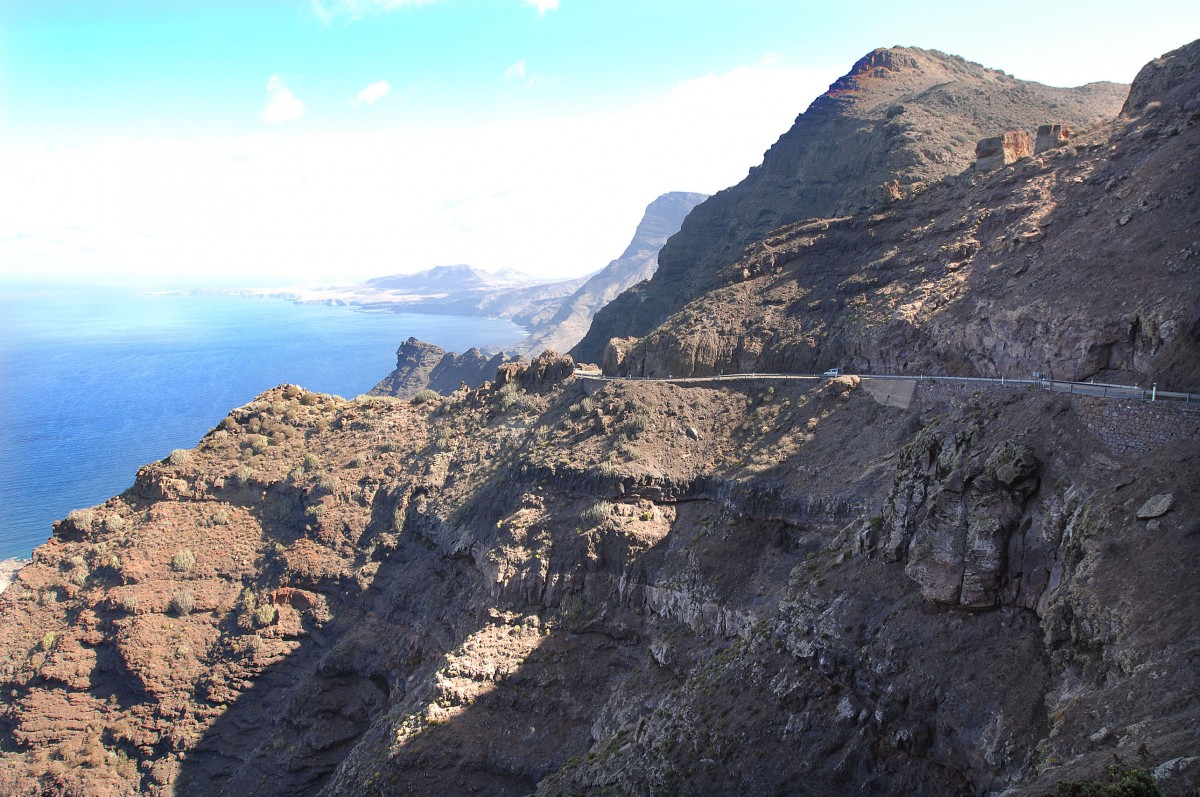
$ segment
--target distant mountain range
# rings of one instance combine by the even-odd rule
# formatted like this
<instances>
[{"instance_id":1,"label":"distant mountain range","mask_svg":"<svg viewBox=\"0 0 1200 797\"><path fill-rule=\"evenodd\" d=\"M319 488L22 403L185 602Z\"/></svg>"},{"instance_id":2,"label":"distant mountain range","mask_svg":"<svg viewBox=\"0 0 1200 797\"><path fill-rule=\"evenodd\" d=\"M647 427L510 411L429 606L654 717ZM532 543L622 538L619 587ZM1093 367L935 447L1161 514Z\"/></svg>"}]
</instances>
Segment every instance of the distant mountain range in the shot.
<instances>
[{"instance_id":1,"label":"distant mountain range","mask_svg":"<svg viewBox=\"0 0 1200 797\"><path fill-rule=\"evenodd\" d=\"M532 356L548 348L564 352L582 339L595 313L624 290L652 276L656 268L658 251L677 230L691 209L709 197L700 193L670 192L657 198L647 207L631 241L622 255L600 270L584 276L562 280L541 280L511 268L490 272L464 264L440 266L416 273L381 276L355 285L285 289L274 291L253 291L255 295L307 303L360 306L364 309L495 317L509 319L530 331L526 341L514 348L519 354Z\"/></svg>"}]
</instances>

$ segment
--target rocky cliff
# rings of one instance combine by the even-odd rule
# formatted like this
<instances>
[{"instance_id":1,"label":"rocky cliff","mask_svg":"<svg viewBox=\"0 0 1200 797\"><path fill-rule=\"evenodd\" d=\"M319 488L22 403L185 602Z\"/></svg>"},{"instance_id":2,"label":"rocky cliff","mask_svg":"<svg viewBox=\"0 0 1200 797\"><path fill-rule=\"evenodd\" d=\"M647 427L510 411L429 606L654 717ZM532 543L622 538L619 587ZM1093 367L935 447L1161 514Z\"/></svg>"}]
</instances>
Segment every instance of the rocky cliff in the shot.
<instances>
[{"instance_id":1,"label":"rocky cliff","mask_svg":"<svg viewBox=\"0 0 1200 797\"><path fill-rule=\"evenodd\" d=\"M610 262L605 268L593 275L573 294L562 301L553 315L544 320L536 319L529 338L519 346L522 353L532 357L547 349L562 351L570 350L585 335L595 314L623 291L652 276L658 264L658 253L667 240L679 230L684 219L695 206L707 198L705 194L672 192L663 195L648 205L629 245L620 257Z\"/></svg>"},{"instance_id":2,"label":"rocky cliff","mask_svg":"<svg viewBox=\"0 0 1200 797\"><path fill-rule=\"evenodd\" d=\"M586 331L595 313L621 292L652 275L657 265L657 254L667 239L676 232L689 211L707 197L703 194L672 192L658 198L647 207L630 243L622 255L588 278L572 294L539 304L525 315L517 314L516 320L529 326L529 336L514 348L515 355L531 358L547 350L563 351L576 344ZM369 392L373 395L412 398L425 388L447 395L464 384L474 388L493 378L499 366L517 358L502 354L487 357L475 348L462 354L448 353L434 345L410 338L397 350L397 367ZM474 304L472 313L499 308L506 300L502 293ZM403 283L383 283L415 286L414 277L402 277Z\"/></svg>"},{"instance_id":3,"label":"rocky cliff","mask_svg":"<svg viewBox=\"0 0 1200 797\"><path fill-rule=\"evenodd\" d=\"M1200 382L1197 221L1200 217L1197 96L1200 90L1193 47L1142 71L1121 117L1076 134L1067 144L992 171L973 171L867 213L804 220L776 229L769 236L742 248L728 265L706 275L710 290L690 300L644 338L616 340L605 361L612 372L642 375L706 375L724 371L811 372L835 365L867 373L944 373L1027 378L1032 370L1075 381L1096 378L1184 388Z\"/></svg>"},{"instance_id":4,"label":"rocky cliff","mask_svg":"<svg viewBox=\"0 0 1200 797\"><path fill-rule=\"evenodd\" d=\"M368 392L372 395L412 399L424 390L432 390L446 396L463 386L477 387L494 378L500 366L518 359L515 355L500 353L488 356L475 347L462 354L449 353L437 346L410 337L397 349L397 367Z\"/></svg>"},{"instance_id":5,"label":"rocky cliff","mask_svg":"<svg viewBox=\"0 0 1200 797\"><path fill-rule=\"evenodd\" d=\"M64 519L0 599L0 793L16 795L709 794L886 793L1042 796L1061 782L1105 781L1112 765L1165 794L1191 795L1200 781L1200 583L1200 473L1192 422L1157 435L1134 450L1107 426L1138 420L1142 404L1111 413L1033 388L909 382L902 401L894 384L856 377L693 384L579 378L571 358L550 354L500 367L489 386L416 402L370 396L348 401L284 385L233 411L194 448L142 468L129 492ZM1004 289L1035 305L1073 282L1081 301L1068 321L1050 317L1027 341L1058 367L1093 357L1187 377L1200 346L1192 327L1163 331L1181 297L1195 302L1197 249L1175 246L1195 220L1198 43L1160 59L1138 78L1123 119L1072 136L1072 149L965 178L867 212L784 225L711 272L712 298L692 297L662 330L609 347L610 367L652 371L682 362L687 330L739 329L734 367L781 358L913 357L912 366L964 371L996 358L1017 301L995 305ZM1139 323L1102 355L1076 345L1088 328L1107 329L1112 301L1124 301ZM718 334L696 371L727 360ZM904 305L913 323L894 326Z\"/></svg>"},{"instance_id":6,"label":"rocky cliff","mask_svg":"<svg viewBox=\"0 0 1200 797\"><path fill-rule=\"evenodd\" d=\"M747 244L767 238L776 228L805 219L839 217L872 208L894 197L909 196L973 166L976 142L1014 128L1033 132L1041 124L1058 121L1080 129L1116 116L1129 88L1104 82L1067 90L1019 80L954 56L913 48L895 47L870 52L805 111L742 182L699 205L660 253L658 274L649 283L623 295L599 313L588 334L572 352L577 359L598 363L609 339L645 335L690 300L717 286L713 278L737 258Z\"/></svg>"}]
</instances>

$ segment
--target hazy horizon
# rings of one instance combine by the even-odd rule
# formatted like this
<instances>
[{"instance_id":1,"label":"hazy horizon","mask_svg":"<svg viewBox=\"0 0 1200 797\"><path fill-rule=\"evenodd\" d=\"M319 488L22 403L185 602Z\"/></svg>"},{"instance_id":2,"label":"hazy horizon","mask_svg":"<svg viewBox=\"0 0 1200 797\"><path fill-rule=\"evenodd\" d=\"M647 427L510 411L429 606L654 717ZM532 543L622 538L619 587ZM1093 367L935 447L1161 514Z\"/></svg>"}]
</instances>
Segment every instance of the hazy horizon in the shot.
<instances>
[{"instance_id":1,"label":"hazy horizon","mask_svg":"<svg viewBox=\"0 0 1200 797\"><path fill-rule=\"evenodd\" d=\"M1200 31L1200 10L1183 2L1149 2L1132 15L1124 4L1094 2L1084 15L1074 8L1025 2L994 10L948 3L860 4L852 21L833 7L777 2L577 2L573 0L279 0L236 9L193 2L163 5L130 0L101 4L66 0L53 4L11 4L0 11L0 257L11 285L40 280L177 288L268 287L312 283L342 284L462 262L491 272L508 267L547 279L577 276L600 268L622 251L649 201L668 191L716 192L740 181L807 105L867 51L896 43L950 52L1025 79L1058 85L1132 80L1139 67Z\"/></svg>"}]
</instances>

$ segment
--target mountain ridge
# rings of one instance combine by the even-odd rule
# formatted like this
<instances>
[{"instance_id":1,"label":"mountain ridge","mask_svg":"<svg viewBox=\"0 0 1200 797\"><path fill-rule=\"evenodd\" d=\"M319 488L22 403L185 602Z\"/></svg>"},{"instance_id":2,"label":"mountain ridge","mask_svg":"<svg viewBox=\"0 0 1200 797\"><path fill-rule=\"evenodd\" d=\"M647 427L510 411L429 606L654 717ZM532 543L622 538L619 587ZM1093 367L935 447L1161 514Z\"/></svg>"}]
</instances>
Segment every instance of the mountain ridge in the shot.
<instances>
[{"instance_id":1,"label":"mountain ridge","mask_svg":"<svg viewBox=\"0 0 1200 797\"><path fill-rule=\"evenodd\" d=\"M572 357L551 353L498 367L491 385L442 397L337 399L285 384L234 410L195 447L143 467L128 492L64 519L0 599L0 791L15 795L356 795L378 793L541 795L666 794L897 793L1044 796L1063 782L1104 782L1115 763L1164 795L1190 795L1200 780L1200 676L1198 431L1195 408L978 385L834 378L687 385L577 377ZM605 368L647 373L841 360L966 370L1046 352L1057 365L1130 360L1133 373L1191 374L1200 360L1200 327L1178 313L1200 293L1200 40L1153 61L1130 90L1126 116L1093 126L1058 148L916 191L858 212L789 221L725 251L755 225L712 230L707 254L654 331L609 347ZM1069 320L1047 317L1028 334L1005 333L1020 305L1063 296L1069 287L1080 298ZM796 187L783 180L728 217L783 213ZM700 204L673 239L675 277L703 222L716 212Z\"/></svg>"},{"instance_id":2,"label":"mountain ridge","mask_svg":"<svg viewBox=\"0 0 1200 797\"><path fill-rule=\"evenodd\" d=\"M643 336L691 298L713 287L710 276L727 266L747 243L767 237L773 229L808 218L830 218L882 204L881 188L894 179L899 193L910 195L971 167L977 140L1013 128L1031 129L1053 121L1082 127L1116 115L1129 89L1115 84L1095 83L1076 89L1058 89L1016 79L957 57L920 49L899 47L873 50L808 107L739 184L721 191L695 209L660 254L660 267L654 278L601 310L587 335L571 352L580 361L599 362L609 339Z\"/></svg>"}]
</instances>

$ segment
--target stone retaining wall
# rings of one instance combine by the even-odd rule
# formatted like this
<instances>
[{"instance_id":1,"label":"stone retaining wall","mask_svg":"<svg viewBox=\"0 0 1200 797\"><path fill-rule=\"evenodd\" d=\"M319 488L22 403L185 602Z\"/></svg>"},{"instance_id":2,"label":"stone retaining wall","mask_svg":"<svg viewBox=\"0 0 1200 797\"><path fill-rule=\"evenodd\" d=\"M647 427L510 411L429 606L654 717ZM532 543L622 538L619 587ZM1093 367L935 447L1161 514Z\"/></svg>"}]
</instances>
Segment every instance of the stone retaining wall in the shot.
<instances>
[{"instance_id":1,"label":"stone retaining wall","mask_svg":"<svg viewBox=\"0 0 1200 797\"><path fill-rule=\"evenodd\" d=\"M1122 454L1147 452L1169 443L1186 440L1200 441L1200 409L1172 402L1116 400L1072 395L1072 408L1084 425L1113 451Z\"/></svg>"},{"instance_id":2,"label":"stone retaining wall","mask_svg":"<svg viewBox=\"0 0 1200 797\"><path fill-rule=\"evenodd\" d=\"M1070 401L1071 408L1080 423L1115 453L1124 454L1146 453L1167 444L1190 439L1200 444L1200 405L1189 405L1173 401L1138 401L1053 393ZM1033 390L1037 388L943 382L933 383L918 379L919 389L923 395L943 400L956 399L979 390Z\"/></svg>"}]
</instances>

